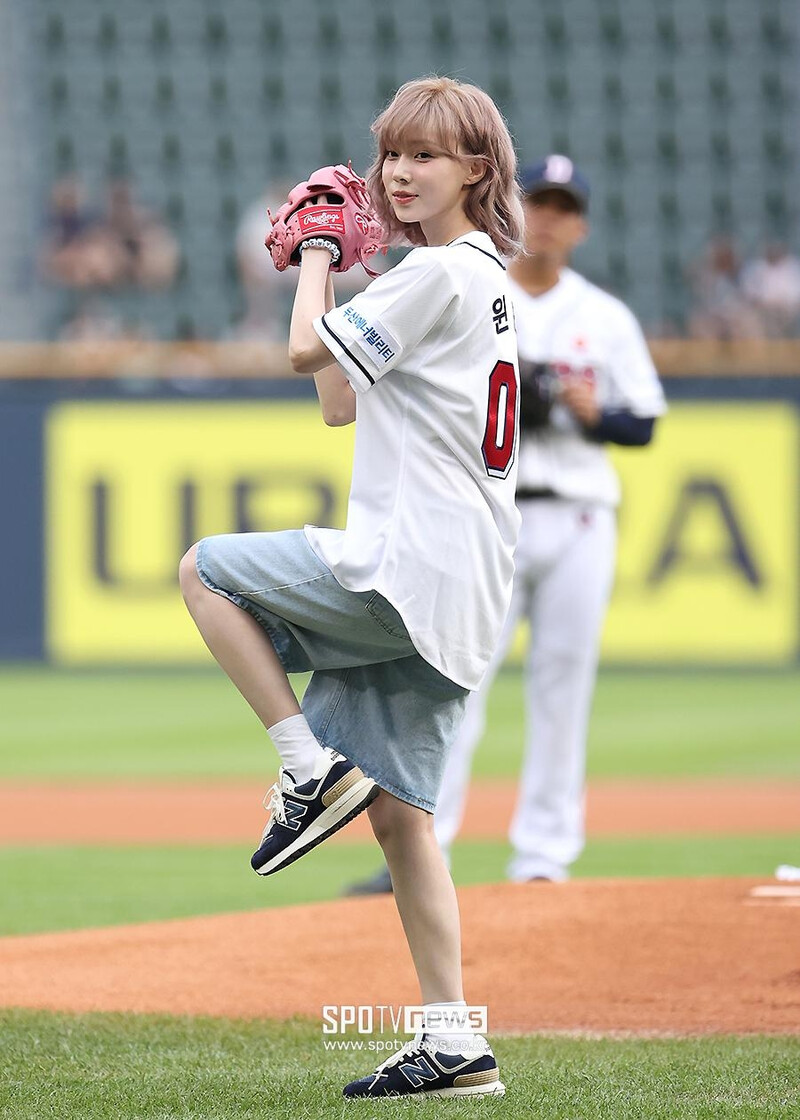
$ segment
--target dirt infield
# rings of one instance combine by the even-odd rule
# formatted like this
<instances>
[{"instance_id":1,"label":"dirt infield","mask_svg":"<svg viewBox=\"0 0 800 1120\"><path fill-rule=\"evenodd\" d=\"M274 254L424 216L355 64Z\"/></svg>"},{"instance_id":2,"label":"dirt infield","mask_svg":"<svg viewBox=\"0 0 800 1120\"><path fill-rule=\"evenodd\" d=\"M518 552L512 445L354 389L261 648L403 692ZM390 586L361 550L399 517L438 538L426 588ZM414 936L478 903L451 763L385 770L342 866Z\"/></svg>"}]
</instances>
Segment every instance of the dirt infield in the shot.
<instances>
[{"instance_id":1,"label":"dirt infield","mask_svg":"<svg viewBox=\"0 0 800 1120\"><path fill-rule=\"evenodd\" d=\"M462 889L459 893L464 929L464 962L468 999L489 1005L493 1031L568 1031L639 1034L800 1033L800 972L796 950L800 933L800 891L782 887L783 895L753 895L756 880L670 880L578 881L568 884L494 885ZM0 1005L47 1009L180 1013L247 1018L309 1016L319 1021L323 1004L397 1005L418 1002L418 993L392 898L381 897L126 927L0 939Z\"/></svg>"},{"instance_id":2,"label":"dirt infield","mask_svg":"<svg viewBox=\"0 0 800 1120\"><path fill-rule=\"evenodd\" d=\"M466 888L459 891L464 927L464 962L468 999L490 1005L492 1030L501 1031L570 1031L643 1034L800 1033L800 973L796 951L800 938L800 889L771 886L751 880L583 880L567 884L497 885ZM415 1004L417 988L392 898L350 900L181 921L0 939L0 1005L79 1011L103 1010L245 1017L319 1016L322 1004ZM5 785L0 786L0 843L151 844L249 842L263 825L262 790L251 783L191 785ZM589 836L798 833L800 818L800 783L596 782L589 787L587 824ZM461 836L489 839L505 835L513 809L516 783L495 781L474 783ZM362 816L332 843L367 838L370 826Z\"/></svg>"},{"instance_id":3,"label":"dirt infield","mask_svg":"<svg viewBox=\"0 0 800 1120\"><path fill-rule=\"evenodd\" d=\"M82 843L249 843L263 828L262 787L252 783L176 785L114 784L70 785L3 783L0 787L0 844ZM797 833L800 829L800 782L728 782L700 781L621 782L606 781L590 783L587 799L587 831L590 836L749 834ZM492 838L505 836L517 796L515 781L481 781L472 786L461 836L472 838ZM343 841L369 837L369 822L362 816L340 835Z\"/></svg>"}]
</instances>

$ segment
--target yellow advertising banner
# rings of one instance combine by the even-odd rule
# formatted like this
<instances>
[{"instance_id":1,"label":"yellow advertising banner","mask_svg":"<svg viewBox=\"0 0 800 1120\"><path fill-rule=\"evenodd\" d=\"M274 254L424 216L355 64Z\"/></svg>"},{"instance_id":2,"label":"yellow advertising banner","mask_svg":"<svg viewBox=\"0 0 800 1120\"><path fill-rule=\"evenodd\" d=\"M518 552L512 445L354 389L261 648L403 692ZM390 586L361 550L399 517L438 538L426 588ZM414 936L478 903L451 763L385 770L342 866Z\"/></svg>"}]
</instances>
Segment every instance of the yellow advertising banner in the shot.
<instances>
[{"instance_id":1,"label":"yellow advertising banner","mask_svg":"<svg viewBox=\"0 0 800 1120\"><path fill-rule=\"evenodd\" d=\"M47 543L46 639L49 655L61 663L181 663L210 660L182 601L177 582L177 565L185 550L196 540L215 533L274 530L313 524L344 526L353 446L353 428L326 428L315 401L269 401L240 403L68 403L55 407L48 417L46 443L47 477L46 535Z\"/></svg>"},{"instance_id":2,"label":"yellow advertising banner","mask_svg":"<svg viewBox=\"0 0 800 1120\"><path fill-rule=\"evenodd\" d=\"M786 404L719 402L674 405L657 426L654 443L646 449L614 449L613 458L622 480L623 500L619 515L619 547L616 584L604 633L603 652L605 661L665 663L786 663L798 653L798 501L800 431L796 409Z\"/></svg>"},{"instance_id":3,"label":"yellow advertising banner","mask_svg":"<svg viewBox=\"0 0 800 1120\"><path fill-rule=\"evenodd\" d=\"M47 424L47 649L60 663L190 663L209 659L182 602L177 583L177 561L192 541L214 533L281 529L310 523L342 526L345 518L354 427L330 429L323 424L316 402L66 403L53 408ZM617 580L604 634L603 654L605 662L656 664L780 664L795 659L798 649L799 430L797 412L787 404L691 404L675 405L658 426L653 447L612 452L623 481Z\"/></svg>"}]
</instances>

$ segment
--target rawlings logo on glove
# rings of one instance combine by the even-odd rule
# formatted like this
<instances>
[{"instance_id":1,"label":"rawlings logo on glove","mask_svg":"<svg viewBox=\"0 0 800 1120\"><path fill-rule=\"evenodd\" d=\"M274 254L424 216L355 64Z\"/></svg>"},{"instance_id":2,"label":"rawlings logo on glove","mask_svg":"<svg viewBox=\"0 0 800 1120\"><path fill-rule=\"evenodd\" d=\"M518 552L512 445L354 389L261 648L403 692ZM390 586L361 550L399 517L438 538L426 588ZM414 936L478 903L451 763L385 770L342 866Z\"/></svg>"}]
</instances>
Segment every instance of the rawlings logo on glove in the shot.
<instances>
[{"instance_id":1,"label":"rawlings logo on glove","mask_svg":"<svg viewBox=\"0 0 800 1120\"><path fill-rule=\"evenodd\" d=\"M307 207L298 212L297 217L301 231L319 233L321 229L328 233L345 233L345 224L343 215L337 211L332 211L326 207Z\"/></svg>"},{"instance_id":2,"label":"rawlings logo on glove","mask_svg":"<svg viewBox=\"0 0 800 1120\"><path fill-rule=\"evenodd\" d=\"M385 236L367 191L365 181L354 173L349 162L347 166L339 165L322 168L290 191L287 201L274 216L268 212L272 227L264 242L278 271L300 263L299 245L310 237L324 237L334 241L340 250L341 256L332 269L337 272L345 272L359 262L372 277L378 274L367 265L367 260L379 250L386 251ZM315 204L314 200L324 195L326 200L323 204Z\"/></svg>"}]
</instances>

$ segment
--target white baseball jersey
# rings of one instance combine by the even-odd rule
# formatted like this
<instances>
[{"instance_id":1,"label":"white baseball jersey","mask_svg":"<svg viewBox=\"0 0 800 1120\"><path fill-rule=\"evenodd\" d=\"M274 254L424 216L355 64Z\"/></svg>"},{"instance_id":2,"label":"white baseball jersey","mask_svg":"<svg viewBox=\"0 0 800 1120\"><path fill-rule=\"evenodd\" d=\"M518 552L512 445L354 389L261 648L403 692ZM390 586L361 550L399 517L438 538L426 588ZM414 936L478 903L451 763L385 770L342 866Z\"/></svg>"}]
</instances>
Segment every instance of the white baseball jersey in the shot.
<instances>
[{"instance_id":1,"label":"white baseball jersey","mask_svg":"<svg viewBox=\"0 0 800 1120\"><path fill-rule=\"evenodd\" d=\"M376 589L398 610L419 653L448 678L472 690L479 685L496 644L510 599L519 516L516 506L518 383L516 340L507 272L487 234L473 231L444 246L417 248L360 294L313 322L315 330L342 368L357 396L355 451L346 530L305 527L311 545L343 586L355 591Z\"/></svg>"},{"instance_id":2,"label":"white baseball jersey","mask_svg":"<svg viewBox=\"0 0 800 1120\"><path fill-rule=\"evenodd\" d=\"M510 279L516 314L520 358L550 364L560 379L583 378L595 383L600 408L625 409L640 417L658 417L667 410L664 395L638 321L625 305L572 270L564 268L555 287L535 298ZM580 425L565 406L555 403L551 410L549 426L522 433L518 486L523 489L551 489L559 496L617 506L620 496L619 481L603 445L586 438Z\"/></svg>"}]
</instances>

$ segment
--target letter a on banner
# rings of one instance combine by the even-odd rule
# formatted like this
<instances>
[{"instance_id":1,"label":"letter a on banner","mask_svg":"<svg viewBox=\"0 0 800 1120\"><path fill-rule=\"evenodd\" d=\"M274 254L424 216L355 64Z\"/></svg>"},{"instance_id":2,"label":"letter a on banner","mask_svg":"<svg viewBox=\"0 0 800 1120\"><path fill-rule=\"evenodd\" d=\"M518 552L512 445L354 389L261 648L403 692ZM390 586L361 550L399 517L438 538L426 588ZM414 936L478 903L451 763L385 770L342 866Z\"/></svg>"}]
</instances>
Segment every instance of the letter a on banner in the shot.
<instances>
[{"instance_id":1,"label":"letter a on banner","mask_svg":"<svg viewBox=\"0 0 800 1120\"><path fill-rule=\"evenodd\" d=\"M687 565L696 570L706 570L719 566L729 566L737 570L748 583L755 588L762 586L763 578L756 564L752 551L747 544L741 522L736 516L731 498L726 488L717 479L691 479L682 488L655 563L648 575L648 584L659 585L678 565ZM719 550L712 556L695 554L684 544L684 538L691 516L701 508L713 511L717 516L722 533Z\"/></svg>"}]
</instances>

